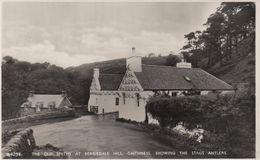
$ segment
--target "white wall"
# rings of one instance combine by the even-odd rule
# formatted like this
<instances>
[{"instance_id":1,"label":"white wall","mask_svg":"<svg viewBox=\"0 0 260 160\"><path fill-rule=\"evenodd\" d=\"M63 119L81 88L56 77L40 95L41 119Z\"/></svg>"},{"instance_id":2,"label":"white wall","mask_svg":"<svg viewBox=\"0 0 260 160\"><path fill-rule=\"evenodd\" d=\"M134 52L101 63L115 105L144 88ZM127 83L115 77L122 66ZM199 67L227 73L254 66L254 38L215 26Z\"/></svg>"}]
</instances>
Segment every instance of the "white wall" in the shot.
<instances>
[{"instance_id":1,"label":"white wall","mask_svg":"<svg viewBox=\"0 0 260 160\"><path fill-rule=\"evenodd\" d=\"M128 58L126 61L126 65L129 66L132 71L137 72L142 72L142 58L139 56L135 56Z\"/></svg>"},{"instance_id":2,"label":"white wall","mask_svg":"<svg viewBox=\"0 0 260 160\"><path fill-rule=\"evenodd\" d=\"M102 114L102 109L104 109L104 113L115 112L119 111L118 110L118 106L115 105L115 101L116 97L119 97L116 95L108 95L103 93L104 94L99 95L91 94L90 95L88 106L88 110L90 110L90 106L98 106L98 114ZM123 102L120 102L120 97L119 100L119 105ZM111 93L116 93L115 91L111 91ZM102 93L102 91L100 92Z\"/></svg>"},{"instance_id":3,"label":"white wall","mask_svg":"<svg viewBox=\"0 0 260 160\"><path fill-rule=\"evenodd\" d=\"M132 97L134 98L125 98L125 104L121 104L119 108L119 118L129 119L133 121L142 122L145 120L145 108L146 102L142 99L139 100L139 106L137 106L137 102L136 97ZM123 99L122 97L121 99Z\"/></svg>"}]
</instances>

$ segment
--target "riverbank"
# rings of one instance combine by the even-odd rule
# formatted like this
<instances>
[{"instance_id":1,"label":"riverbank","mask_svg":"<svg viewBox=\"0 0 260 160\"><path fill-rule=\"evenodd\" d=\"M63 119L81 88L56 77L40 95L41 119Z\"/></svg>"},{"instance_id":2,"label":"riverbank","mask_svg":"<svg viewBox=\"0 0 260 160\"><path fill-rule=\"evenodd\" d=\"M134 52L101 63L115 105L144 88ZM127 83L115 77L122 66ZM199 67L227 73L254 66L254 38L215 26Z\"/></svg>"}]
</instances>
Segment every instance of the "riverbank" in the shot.
<instances>
[{"instance_id":1,"label":"riverbank","mask_svg":"<svg viewBox=\"0 0 260 160\"><path fill-rule=\"evenodd\" d=\"M184 155L180 154L176 154L175 158L224 158L228 158L233 155L231 155L223 148L217 148L214 144L200 143L195 140L189 138L171 131L170 130L165 128L161 128L160 126L153 124L148 124L141 122L139 122L128 120L122 118L118 118L115 120L121 123L131 124L136 126L139 128L143 129L144 131L157 138L162 138L160 139L166 141L167 144L173 147L175 151L179 152L181 151L185 151Z\"/></svg>"}]
</instances>

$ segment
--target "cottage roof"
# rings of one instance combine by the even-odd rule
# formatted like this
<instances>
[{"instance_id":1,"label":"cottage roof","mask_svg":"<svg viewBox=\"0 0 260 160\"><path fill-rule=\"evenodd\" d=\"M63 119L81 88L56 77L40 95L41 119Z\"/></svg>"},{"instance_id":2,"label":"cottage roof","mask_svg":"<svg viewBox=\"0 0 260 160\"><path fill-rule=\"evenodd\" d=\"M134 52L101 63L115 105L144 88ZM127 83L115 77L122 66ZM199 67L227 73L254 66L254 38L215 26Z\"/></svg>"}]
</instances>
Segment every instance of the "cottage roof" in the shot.
<instances>
[{"instance_id":1,"label":"cottage roof","mask_svg":"<svg viewBox=\"0 0 260 160\"><path fill-rule=\"evenodd\" d=\"M31 104L31 107L36 107L36 104L42 104L43 106L43 108L48 108L48 105L52 104L50 105L56 104L54 105L59 106L65 97L60 94L51 95L43 94L33 94L32 96L28 97L27 101L28 101L29 104Z\"/></svg>"},{"instance_id":2,"label":"cottage roof","mask_svg":"<svg viewBox=\"0 0 260 160\"><path fill-rule=\"evenodd\" d=\"M185 90L189 89L208 90L233 90L234 88L230 85L205 71L199 68L179 68L168 66L146 65L142 65L142 72L135 72L136 75L140 83L144 90Z\"/></svg>"},{"instance_id":3,"label":"cottage roof","mask_svg":"<svg viewBox=\"0 0 260 160\"><path fill-rule=\"evenodd\" d=\"M122 79L124 75L122 74L100 74L99 79L101 87L101 90L116 90L118 89Z\"/></svg>"}]
</instances>

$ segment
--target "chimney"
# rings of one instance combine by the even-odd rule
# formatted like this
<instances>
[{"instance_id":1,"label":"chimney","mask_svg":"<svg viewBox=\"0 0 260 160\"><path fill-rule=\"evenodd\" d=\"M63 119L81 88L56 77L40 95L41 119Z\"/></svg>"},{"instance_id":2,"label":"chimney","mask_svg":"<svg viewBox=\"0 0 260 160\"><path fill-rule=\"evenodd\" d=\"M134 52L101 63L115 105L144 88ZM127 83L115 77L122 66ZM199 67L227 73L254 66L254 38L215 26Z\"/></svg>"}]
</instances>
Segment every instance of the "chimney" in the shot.
<instances>
[{"instance_id":1,"label":"chimney","mask_svg":"<svg viewBox=\"0 0 260 160\"><path fill-rule=\"evenodd\" d=\"M36 93L33 91L29 91L29 97L34 97L32 96Z\"/></svg>"},{"instance_id":2,"label":"chimney","mask_svg":"<svg viewBox=\"0 0 260 160\"><path fill-rule=\"evenodd\" d=\"M99 68L94 68L93 71L93 76L95 79L99 79Z\"/></svg>"},{"instance_id":3,"label":"chimney","mask_svg":"<svg viewBox=\"0 0 260 160\"><path fill-rule=\"evenodd\" d=\"M61 94L62 97L66 97L67 95L66 91L62 91Z\"/></svg>"},{"instance_id":4,"label":"chimney","mask_svg":"<svg viewBox=\"0 0 260 160\"><path fill-rule=\"evenodd\" d=\"M183 59L182 57L181 62L177 63L176 66L178 68L192 68L192 67L191 63L186 62L184 58Z\"/></svg>"},{"instance_id":5,"label":"chimney","mask_svg":"<svg viewBox=\"0 0 260 160\"><path fill-rule=\"evenodd\" d=\"M137 55L135 51L135 47L132 47L132 53L130 57L126 59L126 66L130 68L129 69L135 72L142 72L142 57Z\"/></svg>"},{"instance_id":6,"label":"chimney","mask_svg":"<svg viewBox=\"0 0 260 160\"><path fill-rule=\"evenodd\" d=\"M135 47L132 47L132 55L135 55Z\"/></svg>"},{"instance_id":7,"label":"chimney","mask_svg":"<svg viewBox=\"0 0 260 160\"><path fill-rule=\"evenodd\" d=\"M100 76L99 68L94 68L93 71L93 76L92 83L95 83L94 87L95 85L95 90L101 90L101 88L99 80L99 74ZM92 87L92 84L91 85Z\"/></svg>"}]
</instances>

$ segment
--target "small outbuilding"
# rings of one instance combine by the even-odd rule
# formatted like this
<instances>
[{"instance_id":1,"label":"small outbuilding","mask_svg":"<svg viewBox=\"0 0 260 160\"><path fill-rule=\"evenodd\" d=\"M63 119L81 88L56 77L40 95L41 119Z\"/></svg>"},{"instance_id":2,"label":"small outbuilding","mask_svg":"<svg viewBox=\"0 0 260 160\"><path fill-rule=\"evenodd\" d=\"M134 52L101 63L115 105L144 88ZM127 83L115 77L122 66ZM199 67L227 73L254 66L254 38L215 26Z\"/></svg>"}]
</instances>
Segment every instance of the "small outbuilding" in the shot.
<instances>
[{"instance_id":1,"label":"small outbuilding","mask_svg":"<svg viewBox=\"0 0 260 160\"><path fill-rule=\"evenodd\" d=\"M67 96L65 92L63 92L60 94L35 94L34 92L30 92L26 102L21 105L21 116L37 113L48 111L56 110L63 107L68 106L66 107L72 106L72 105Z\"/></svg>"}]
</instances>

